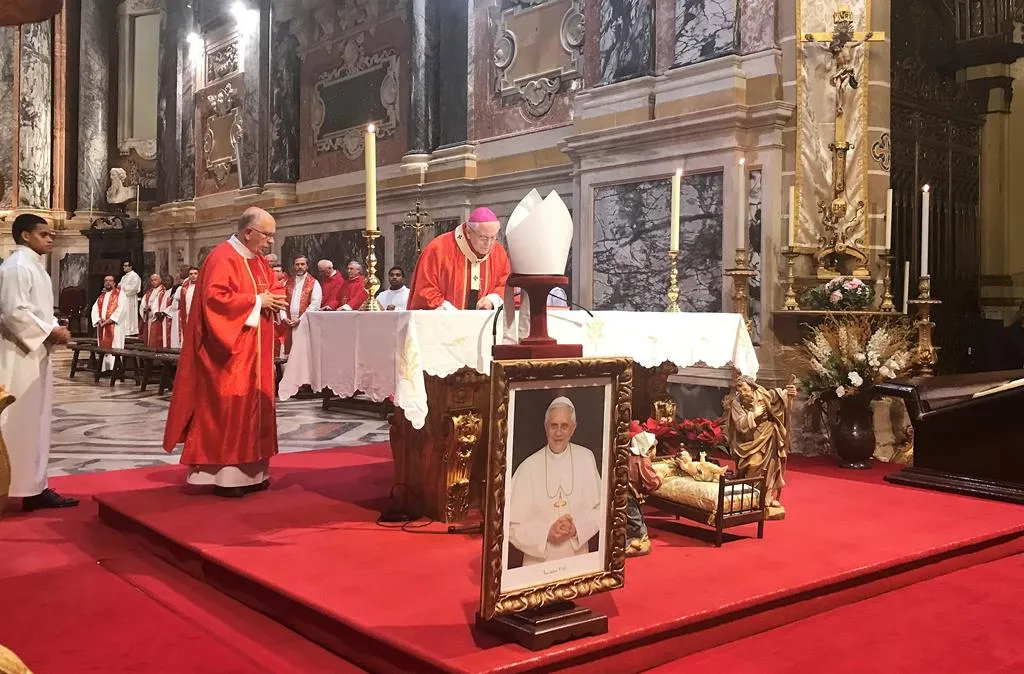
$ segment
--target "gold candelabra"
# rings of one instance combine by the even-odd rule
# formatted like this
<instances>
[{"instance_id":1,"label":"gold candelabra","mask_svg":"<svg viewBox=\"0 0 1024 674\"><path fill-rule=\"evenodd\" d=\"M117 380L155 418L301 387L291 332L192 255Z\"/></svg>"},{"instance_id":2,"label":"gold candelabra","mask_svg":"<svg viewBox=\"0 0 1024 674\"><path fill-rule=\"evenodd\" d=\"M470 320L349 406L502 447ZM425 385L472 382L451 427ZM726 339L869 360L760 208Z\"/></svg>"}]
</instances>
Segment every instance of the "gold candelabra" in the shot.
<instances>
[{"instance_id":1,"label":"gold candelabra","mask_svg":"<svg viewBox=\"0 0 1024 674\"><path fill-rule=\"evenodd\" d=\"M678 263L678 251L670 250L668 254L669 258L669 284L667 294L668 303L666 309L667 312L680 312L680 307L678 303L679 294L677 261Z\"/></svg>"},{"instance_id":2,"label":"gold candelabra","mask_svg":"<svg viewBox=\"0 0 1024 674\"><path fill-rule=\"evenodd\" d=\"M923 374L928 375L933 374L933 367L937 362L937 350L932 341L932 335L935 324L930 320L931 307L941 303L941 301L932 299L930 293L930 276L923 275L919 278L917 299L907 301L917 307L917 317L914 323L918 332L918 342L913 357L915 363Z\"/></svg>"},{"instance_id":3,"label":"gold candelabra","mask_svg":"<svg viewBox=\"0 0 1024 674\"><path fill-rule=\"evenodd\" d=\"M790 247L781 252L786 259L787 271L787 288L784 305L784 309L788 311L794 311L800 309L795 290L795 260L800 254L794 248Z\"/></svg>"},{"instance_id":4,"label":"gold candelabra","mask_svg":"<svg viewBox=\"0 0 1024 674\"><path fill-rule=\"evenodd\" d=\"M376 300L376 296L380 288L380 281L377 275L377 259L375 251L375 241L380 235L379 231L375 230L364 230L363 235L366 240L367 246L367 252L365 260L366 264L366 278L365 283L368 296L361 308L363 311L378 311L382 310L379 304Z\"/></svg>"},{"instance_id":5,"label":"gold candelabra","mask_svg":"<svg viewBox=\"0 0 1024 674\"><path fill-rule=\"evenodd\" d=\"M894 257L888 249L880 256L883 262L883 297L879 309L883 312L892 312L895 308L891 291L891 265Z\"/></svg>"},{"instance_id":6,"label":"gold candelabra","mask_svg":"<svg viewBox=\"0 0 1024 674\"><path fill-rule=\"evenodd\" d=\"M752 334L752 321L749 317L749 278L756 276L757 272L749 268L746 248L736 248L734 267L725 270L724 274L733 278L733 304L736 312L742 316L748 332Z\"/></svg>"}]
</instances>

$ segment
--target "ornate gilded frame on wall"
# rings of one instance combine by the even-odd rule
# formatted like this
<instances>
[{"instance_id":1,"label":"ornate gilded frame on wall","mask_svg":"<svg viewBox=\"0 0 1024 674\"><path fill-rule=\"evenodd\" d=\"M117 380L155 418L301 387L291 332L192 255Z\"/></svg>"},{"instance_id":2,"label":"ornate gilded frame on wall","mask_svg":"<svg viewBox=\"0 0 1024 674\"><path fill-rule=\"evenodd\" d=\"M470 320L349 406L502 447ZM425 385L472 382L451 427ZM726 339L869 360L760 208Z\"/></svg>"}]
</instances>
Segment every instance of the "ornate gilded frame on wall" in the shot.
<instances>
[{"instance_id":1,"label":"ornate gilded frame on wall","mask_svg":"<svg viewBox=\"0 0 1024 674\"><path fill-rule=\"evenodd\" d=\"M206 99L211 109L211 114L206 118L203 146L206 168L213 176L218 185L222 185L233 168L237 167L237 147L242 135L241 107L238 93L232 84L228 83L212 94L207 95Z\"/></svg>"},{"instance_id":2,"label":"ornate gilded frame on wall","mask_svg":"<svg viewBox=\"0 0 1024 674\"><path fill-rule=\"evenodd\" d=\"M345 42L341 51L342 65L323 71L317 77L313 110L313 121L315 146L318 154L342 149L348 159L362 157L365 126L371 122L375 123L378 138L386 138L395 134L399 125L399 106L400 90L398 77L400 58L395 50L387 49L364 56L361 36ZM360 101L367 102L358 95L360 86L367 83L378 89L379 107L371 101L369 110L350 113L352 118L339 120L329 119L326 98L335 101L346 97L348 105L340 107L349 109ZM352 87L353 96L345 96L348 87ZM340 114L332 105L332 114Z\"/></svg>"},{"instance_id":3,"label":"ornate gilded frame on wall","mask_svg":"<svg viewBox=\"0 0 1024 674\"><path fill-rule=\"evenodd\" d=\"M575 359L493 361L491 375L490 425L483 513L483 539L480 616L486 620L618 588L624 583L627 471L629 452L633 361L628 358L583 358ZM607 381L611 389L611 412L606 421L613 447L606 463L610 478L607 482L605 552L601 570L502 592L502 576L504 572L506 479L509 423L510 384L551 381L553 388L569 387L586 379L591 387L595 379Z\"/></svg>"},{"instance_id":4,"label":"ornate gilded frame on wall","mask_svg":"<svg viewBox=\"0 0 1024 674\"><path fill-rule=\"evenodd\" d=\"M494 27L493 57L495 92L506 106L520 105L524 113L534 117L541 117L549 111L556 95L578 86L583 77L583 47L585 35L584 0L506 0L500 7L492 8L491 22ZM537 35L533 43L521 44L527 35Z\"/></svg>"}]
</instances>

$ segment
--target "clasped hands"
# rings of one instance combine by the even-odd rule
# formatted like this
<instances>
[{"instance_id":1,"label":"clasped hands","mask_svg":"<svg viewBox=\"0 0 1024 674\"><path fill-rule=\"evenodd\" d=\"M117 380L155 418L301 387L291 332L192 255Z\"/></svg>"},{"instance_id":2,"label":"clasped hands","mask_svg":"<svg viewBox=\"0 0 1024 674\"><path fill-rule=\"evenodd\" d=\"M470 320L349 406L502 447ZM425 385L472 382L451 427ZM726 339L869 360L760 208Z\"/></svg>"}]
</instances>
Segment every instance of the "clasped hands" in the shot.
<instances>
[{"instance_id":1,"label":"clasped hands","mask_svg":"<svg viewBox=\"0 0 1024 674\"><path fill-rule=\"evenodd\" d=\"M558 518L550 527L547 538L548 542L555 544L559 544L564 542L577 536L576 526L570 514L565 514Z\"/></svg>"},{"instance_id":2,"label":"clasped hands","mask_svg":"<svg viewBox=\"0 0 1024 674\"><path fill-rule=\"evenodd\" d=\"M284 309L287 305L286 296L283 294L273 294L269 291L265 291L259 294L261 301L261 306L264 311L268 311L275 313Z\"/></svg>"},{"instance_id":3,"label":"clasped hands","mask_svg":"<svg viewBox=\"0 0 1024 674\"><path fill-rule=\"evenodd\" d=\"M69 330L67 327L59 326L52 329L47 337L46 342L51 344L64 345L69 343L71 335Z\"/></svg>"}]
</instances>

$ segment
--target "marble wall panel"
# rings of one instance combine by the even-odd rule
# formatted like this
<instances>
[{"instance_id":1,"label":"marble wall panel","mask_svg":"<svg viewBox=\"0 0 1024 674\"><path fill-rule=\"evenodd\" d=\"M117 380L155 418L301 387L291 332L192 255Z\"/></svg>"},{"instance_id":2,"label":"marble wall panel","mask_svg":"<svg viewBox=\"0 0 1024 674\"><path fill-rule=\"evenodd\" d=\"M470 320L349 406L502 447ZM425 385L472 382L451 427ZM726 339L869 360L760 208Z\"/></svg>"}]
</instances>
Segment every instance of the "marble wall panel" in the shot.
<instances>
[{"instance_id":1,"label":"marble wall panel","mask_svg":"<svg viewBox=\"0 0 1024 674\"><path fill-rule=\"evenodd\" d=\"M144 251L143 256L143 267L141 275L143 288L143 293L149 286L149 278L152 274L157 273L157 268L156 251Z\"/></svg>"},{"instance_id":2,"label":"marble wall panel","mask_svg":"<svg viewBox=\"0 0 1024 674\"><path fill-rule=\"evenodd\" d=\"M763 174L761 168L749 171L748 208L748 229L747 233L748 249L751 255L750 263L753 270L758 272L757 276L751 277L749 288L749 314L752 319L752 339L755 344L760 344L763 321L761 313L762 304L762 197Z\"/></svg>"},{"instance_id":3,"label":"marble wall panel","mask_svg":"<svg viewBox=\"0 0 1024 674\"><path fill-rule=\"evenodd\" d=\"M776 45L776 0L743 0L739 14L739 27L740 53L748 54L772 48Z\"/></svg>"},{"instance_id":4,"label":"marble wall panel","mask_svg":"<svg viewBox=\"0 0 1024 674\"><path fill-rule=\"evenodd\" d=\"M155 272L165 276L170 273L169 264L169 251L165 247L157 251Z\"/></svg>"},{"instance_id":5,"label":"marble wall panel","mask_svg":"<svg viewBox=\"0 0 1024 674\"><path fill-rule=\"evenodd\" d=\"M13 198L14 144L16 128L14 120L16 107L13 95L15 76L14 39L15 27L3 26L0 30L0 209L7 209L11 207Z\"/></svg>"},{"instance_id":6,"label":"marble wall panel","mask_svg":"<svg viewBox=\"0 0 1024 674\"><path fill-rule=\"evenodd\" d=\"M661 311L665 308L668 282L667 254L669 239L670 180L659 180L599 187L594 191L594 308L609 310ZM679 270L680 304L683 311L716 312L722 309L722 221L723 177L720 172L685 176L681 192L681 218Z\"/></svg>"},{"instance_id":7,"label":"marble wall panel","mask_svg":"<svg viewBox=\"0 0 1024 674\"><path fill-rule=\"evenodd\" d=\"M237 168L240 175L240 184L246 187L260 184L260 161L267 159L266 153L260 157L260 129L261 121L260 98L260 41L256 33L241 41L240 50L244 70L242 74L243 85L240 92L243 130L239 152L240 164Z\"/></svg>"},{"instance_id":8,"label":"marble wall panel","mask_svg":"<svg viewBox=\"0 0 1024 674\"><path fill-rule=\"evenodd\" d=\"M817 205L820 200L831 201L832 154L828 146L834 141L835 123L835 88L827 83L832 71L832 58L822 44L800 43L797 71L798 90L797 105L797 133L799 209L796 245L817 248L821 228ZM846 90L844 102L847 140L853 144L853 150L847 155L846 196L848 203L867 202L867 162L870 145L866 138L868 105L867 62L865 48L859 47L854 50L853 66L863 86L854 91ZM834 6L802 0L800 7L800 34L832 30ZM849 5L854 17L855 30L864 31L866 26L865 13L867 0L852 0Z\"/></svg>"},{"instance_id":9,"label":"marble wall panel","mask_svg":"<svg viewBox=\"0 0 1024 674\"><path fill-rule=\"evenodd\" d=\"M79 68L77 209L88 209L92 203L96 209L105 201L104 196L108 181L108 143L110 132L110 76L113 71L111 58L113 42L111 34L115 19L111 4L100 0L81 0L81 38L79 42Z\"/></svg>"},{"instance_id":10,"label":"marble wall panel","mask_svg":"<svg viewBox=\"0 0 1024 674\"><path fill-rule=\"evenodd\" d=\"M235 93L233 101L243 110L243 124L244 126L245 92L246 84L241 73L198 91L196 98L195 125L195 162L194 170L195 196L205 196L239 189L240 181L237 163L232 164L231 168L222 181L218 182L215 173L207 168L207 155L204 148L207 119L215 114L208 98L224 90L227 86L231 86ZM246 178L248 178L250 169L245 167L246 159L244 153L241 159ZM252 163L252 171L256 168Z\"/></svg>"},{"instance_id":11,"label":"marble wall panel","mask_svg":"<svg viewBox=\"0 0 1024 674\"><path fill-rule=\"evenodd\" d=\"M300 181L364 170L364 160L361 148L350 154L343 148L321 152L317 148L315 130L322 114L332 114L320 105L316 84L321 74L340 67L359 50L365 56L392 49L399 57L397 72L398 83L397 114L398 126L390 136L377 138L377 164L381 166L400 162L408 147L408 110L411 93L409 76L410 68L411 35L408 23L397 16L375 24L369 24L364 30L352 33L344 40L319 47L309 52L302 60L300 68L300 108L299 175ZM380 91L368 91L365 96L369 102L371 96L380 96ZM334 114L345 114L345 108L333 110ZM339 101L338 105L345 106L346 101Z\"/></svg>"},{"instance_id":12,"label":"marble wall panel","mask_svg":"<svg viewBox=\"0 0 1024 674\"><path fill-rule=\"evenodd\" d=\"M599 76L596 84L608 84L651 73L654 65L654 0L600 0L598 12L600 28L599 38Z\"/></svg>"},{"instance_id":13,"label":"marble wall panel","mask_svg":"<svg viewBox=\"0 0 1024 674\"><path fill-rule=\"evenodd\" d=\"M52 155L52 40L50 21L21 25L21 60L19 114L19 206L23 208L47 209L51 207Z\"/></svg>"},{"instance_id":14,"label":"marble wall panel","mask_svg":"<svg viewBox=\"0 0 1024 674\"><path fill-rule=\"evenodd\" d=\"M299 74L300 64L297 48L297 40L290 31L287 23L274 22L271 31L271 68L270 89L271 93L269 129L269 154L268 181L279 183L294 183L298 179L299 143Z\"/></svg>"},{"instance_id":15,"label":"marble wall panel","mask_svg":"<svg viewBox=\"0 0 1024 674\"><path fill-rule=\"evenodd\" d=\"M213 245L205 246L200 247L198 251L196 258L196 265L201 267L205 259L208 255L218 244Z\"/></svg>"},{"instance_id":16,"label":"marble wall panel","mask_svg":"<svg viewBox=\"0 0 1024 674\"><path fill-rule=\"evenodd\" d=\"M675 23L676 29L674 65L678 66L692 64L735 53L739 45L737 25L737 8L738 0L676 0L676 10Z\"/></svg>"},{"instance_id":17,"label":"marble wall panel","mask_svg":"<svg viewBox=\"0 0 1024 674\"><path fill-rule=\"evenodd\" d=\"M303 255L309 259L311 268L315 268L318 261L324 259L332 261L336 269L343 271L352 259L365 264L366 250L366 243L361 230L346 230L344 231L321 232L310 234L289 236L284 239L281 250L281 261L289 266L296 256ZM384 264L385 243L383 235L376 240L375 250L378 262L378 277Z\"/></svg>"},{"instance_id":18,"label":"marble wall panel","mask_svg":"<svg viewBox=\"0 0 1024 674\"><path fill-rule=\"evenodd\" d=\"M89 270L89 257L88 253L72 253L68 252L62 257L59 263L59 286L61 290L71 287L80 287L84 290L86 287Z\"/></svg>"},{"instance_id":19,"label":"marble wall panel","mask_svg":"<svg viewBox=\"0 0 1024 674\"><path fill-rule=\"evenodd\" d=\"M394 265L400 266L410 279L419 255L416 248L416 235L412 230L396 227L395 236ZM443 218L435 221L432 227L425 229L421 235L421 246L425 247L433 237L454 230L460 223L460 218Z\"/></svg>"}]
</instances>

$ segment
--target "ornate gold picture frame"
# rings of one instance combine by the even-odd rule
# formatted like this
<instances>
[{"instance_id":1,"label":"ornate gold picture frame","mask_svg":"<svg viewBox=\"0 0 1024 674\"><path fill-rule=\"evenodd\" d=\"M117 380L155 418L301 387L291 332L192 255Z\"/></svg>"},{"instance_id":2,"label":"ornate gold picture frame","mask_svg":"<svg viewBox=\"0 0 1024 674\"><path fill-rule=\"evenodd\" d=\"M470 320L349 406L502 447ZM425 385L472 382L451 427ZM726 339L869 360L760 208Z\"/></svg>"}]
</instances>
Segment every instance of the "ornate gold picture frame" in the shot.
<instances>
[{"instance_id":1,"label":"ornate gold picture frame","mask_svg":"<svg viewBox=\"0 0 1024 674\"><path fill-rule=\"evenodd\" d=\"M632 387L632 360L628 358L585 358L571 359L493 361L491 375L490 432L487 459L482 564L480 616L483 620L566 602L588 595L619 588L624 583L627 473ZM523 512L540 512L543 520L526 523L550 534L545 494L523 488L532 473L543 474L543 487L549 492L550 475L560 475L557 468L548 471L548 457L568 457L572 462L567 485L557 485L550 505L559 513L570 512L578 521L577 535L556 559L530 556L542 553L530 547L525 555L511 543L524 538L514 527L526 528L523 522L511 523L509 517L524 518ZM550 427L547 413L560 407L573 415L568 448L548 454L557 443L553 428L560 417L552 412ZM594 473L599 472L589 494L596 493L601 502L594 507L581 476ZM542 534L540 540L547 556L556 544ZM570 494L584 484L574 499ZM581 502L586 511L579 517ZM524 465L522 477L515 474Z\"/></svg>"}]
</instances>

